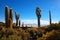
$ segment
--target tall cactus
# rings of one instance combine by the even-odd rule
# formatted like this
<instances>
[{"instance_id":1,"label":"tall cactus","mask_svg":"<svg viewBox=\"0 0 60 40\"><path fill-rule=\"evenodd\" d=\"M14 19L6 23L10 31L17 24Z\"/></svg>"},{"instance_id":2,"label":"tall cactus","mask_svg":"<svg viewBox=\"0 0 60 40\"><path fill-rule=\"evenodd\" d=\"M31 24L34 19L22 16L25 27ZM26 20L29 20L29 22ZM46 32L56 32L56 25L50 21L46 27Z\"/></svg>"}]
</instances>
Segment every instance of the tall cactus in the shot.
<instances>
[{"instance_id":1,"label":"tall cactus","mask_svg":"<svg viewBox=\"0 0 60 40\"><path fill-rule=\"evenodd\" d=\"M51 11L49 9L49 14L50 26L51 26L52 19L51 18Z\"/></svg>"},{"instance_id":2,"label":"tall cactus","mask_svg":"<svg viewBox=\"0 0 60 40\"><path fill-rule=\"evenodd\" d=\"M18 26L19 15L18 14L17 15L15 11L15 13L16 22L16 26Z\"/></svg>"},{"instance_id":3,"label":"tall cactus","mask_svg":"<svg viewBox=\"0 0 60 40\"><path fill-rule=\"evenodd\" d=\"M36 8L36 13L38 20L38 27L40 27L40 23L41 13L41 9L40 11L39 7Z\"/></svg>"},{"instance_id":4,"label":"tall cactus","mask_svg":"<svg viewBox=\"0 0 60 40\"><path fill-rule=\"evenodd\" d=\"M9 27L12 29L13 20L12 9L13 8L10 8L9 15Z\"/></svg>"},{"instance_id":5,"label":"tall cactus","mask_svg":"<svg viewBox=\"0 0 60 40\"><path fill-rule=\"evenodd\" d=\"M9 17L8 6L6 6L5 9L5 24L7 29L9 25L9 20L8 22Z\"/></svg>"}]
</instances>

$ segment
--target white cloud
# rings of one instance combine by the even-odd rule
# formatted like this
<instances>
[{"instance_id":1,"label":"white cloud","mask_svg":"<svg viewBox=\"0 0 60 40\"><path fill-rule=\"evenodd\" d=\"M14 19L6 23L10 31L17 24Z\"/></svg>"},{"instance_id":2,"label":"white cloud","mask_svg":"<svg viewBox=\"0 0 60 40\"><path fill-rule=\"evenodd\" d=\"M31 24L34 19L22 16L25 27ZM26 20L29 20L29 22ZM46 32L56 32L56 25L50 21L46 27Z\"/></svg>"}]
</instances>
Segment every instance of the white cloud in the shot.
<instances>
[{"instance_id":1,"label":"white cloud","mask_svg":"<svg viewBox=\"0 0 60 40\"><path fill-rule=\"evenodd\" d=\"M26 19L28 20L25 19L20 21L25 23L23 24L26 24L37 25L37 20L32 20ZM48 25L49 23L49 21L43 20L40 21L42 26L44 25Z\"/></svg>"},{"instance_id":2,"label":"white cloud","mask_svg":"<svg viewBox=\"0 0 60 40\"><path fill-rule=\"evenodd\" d=\"M37 26L37 20L25 19L23 20L21 20L21 24L22 22L27 25ZM45 20L40 20L41 24L41 26L49 25L49 21ZM58 23L58 21L52 21L52 23Z\"/></svg>"},{"instance_id":3,"label":"white cloud","mask_svg":"<svg viewBox=\"0 0 60 40\"><path fill-rule=\"evenodd\" d=\"M60 21L52 21L52 23L58 23Z\"/></svg>"}]
</instances>

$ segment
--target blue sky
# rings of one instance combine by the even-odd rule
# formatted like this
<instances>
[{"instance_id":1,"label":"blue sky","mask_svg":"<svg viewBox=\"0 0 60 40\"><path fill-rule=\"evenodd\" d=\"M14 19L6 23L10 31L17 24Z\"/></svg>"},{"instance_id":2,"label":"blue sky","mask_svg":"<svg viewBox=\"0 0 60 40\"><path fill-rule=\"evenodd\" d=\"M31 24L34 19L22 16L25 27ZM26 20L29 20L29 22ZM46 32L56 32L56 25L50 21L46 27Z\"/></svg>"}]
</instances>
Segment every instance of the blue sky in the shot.
<instances>
[{"instance_id":1,"label":"blue sky","mask_svg":"<svg viewBox=\"0 0 60 40\"><path fill-rule=\"evenodd\" d=\"M0 0L0 21L4 21L5 19L5 15L4 14L5 10L5 6L8 5L9 9L12 8L13 10L13 17L15 22L15 18L14 14L15 16L14 12L15 12L20 15L20 18L21 22L28 23L26 24L32 23L30 24L34 23L33 24L37 23L36 20L37 20L36 11L36 9L37 5L41 10L41 16L42 14L41 19L42 23L41 21L42 25L44 22L44 24L49 22L49 10L51 10L52 20L54 22L60 21L60 0Z\"/></svg>"}]
</instances>

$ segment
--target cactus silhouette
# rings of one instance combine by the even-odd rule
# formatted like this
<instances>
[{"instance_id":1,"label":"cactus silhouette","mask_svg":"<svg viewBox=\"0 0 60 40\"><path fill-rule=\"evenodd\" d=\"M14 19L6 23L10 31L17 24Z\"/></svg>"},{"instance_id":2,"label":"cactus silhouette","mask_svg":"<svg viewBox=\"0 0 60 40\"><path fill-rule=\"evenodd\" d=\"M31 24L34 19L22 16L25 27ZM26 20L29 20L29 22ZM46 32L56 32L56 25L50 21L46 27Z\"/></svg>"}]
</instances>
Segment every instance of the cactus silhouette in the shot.
<instances>
[{"instance_id":1,"label":"cactus silhouette","mask_svg":"<svg viewBox=\"0 0 60 40\"><path fill-rule=\"evenodd\" d=\"M39 7L36 8L36 13L38 20L38 27L40 27L40 23L41 13L41 9L40 11Z\"/></svg>"},{"instance_id":2,"label":"cactus silhouette","mask_svg":"<svg viewBox=\"0 0 60 40\"><path fill-rule=\"evenodd\" d=\"M15 13L16 22L16 26L18 26L19 15L18 14L17 15L15 11Z\"/></svg>"},{"instance_id":3,"label":"cactus silhouette","mask_svg":"<svg viewBox=\"0 0 60 40\"><path fill-rule=\"evenodd\" d=\"M6 6L5 9L5 24L7 29L9 25L9 20L8 22L9 17L8 6Z\"/></svg>"},{"instance_id":4,"label":"cactus silhouette","mask_svg":"<svg viewBox=\"0 0 60 40\"><path fill-rule=\"evenodd\" d=\"M49 9L49 15L50 25L51 27L51 20L52 22L51 15L51 11Z\"/></svg>"}]
</instances>

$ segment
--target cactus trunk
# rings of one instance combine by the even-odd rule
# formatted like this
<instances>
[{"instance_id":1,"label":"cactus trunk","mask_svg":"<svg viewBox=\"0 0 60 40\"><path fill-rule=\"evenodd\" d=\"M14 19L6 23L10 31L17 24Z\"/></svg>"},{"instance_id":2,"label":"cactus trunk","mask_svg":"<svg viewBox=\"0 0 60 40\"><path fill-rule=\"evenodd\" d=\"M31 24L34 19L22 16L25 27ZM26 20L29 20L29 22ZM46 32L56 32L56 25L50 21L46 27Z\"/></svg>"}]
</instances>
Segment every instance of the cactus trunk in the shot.
<instances>
[{"instance_id":1,"label":"cactus trunk","mask_svg":"<svg viewBox=\"0 0 60 40\"><path fill-rule=\"evenodd\" d=\"M40 18L38 18L38 29L40 26Z\"/></svg>"},{"instance_id":2,"label":"cactus trunk","mask_svg":"<svg viewBox=\"0 0 60 40\"><path fill-rule=\"evenodd\" d=\"M10 13L9 18L9 26L11 30L12 28L13 21L12 14L12 9L10 9L10 11L9 15Z\"/></svg>"}]
</instances>

